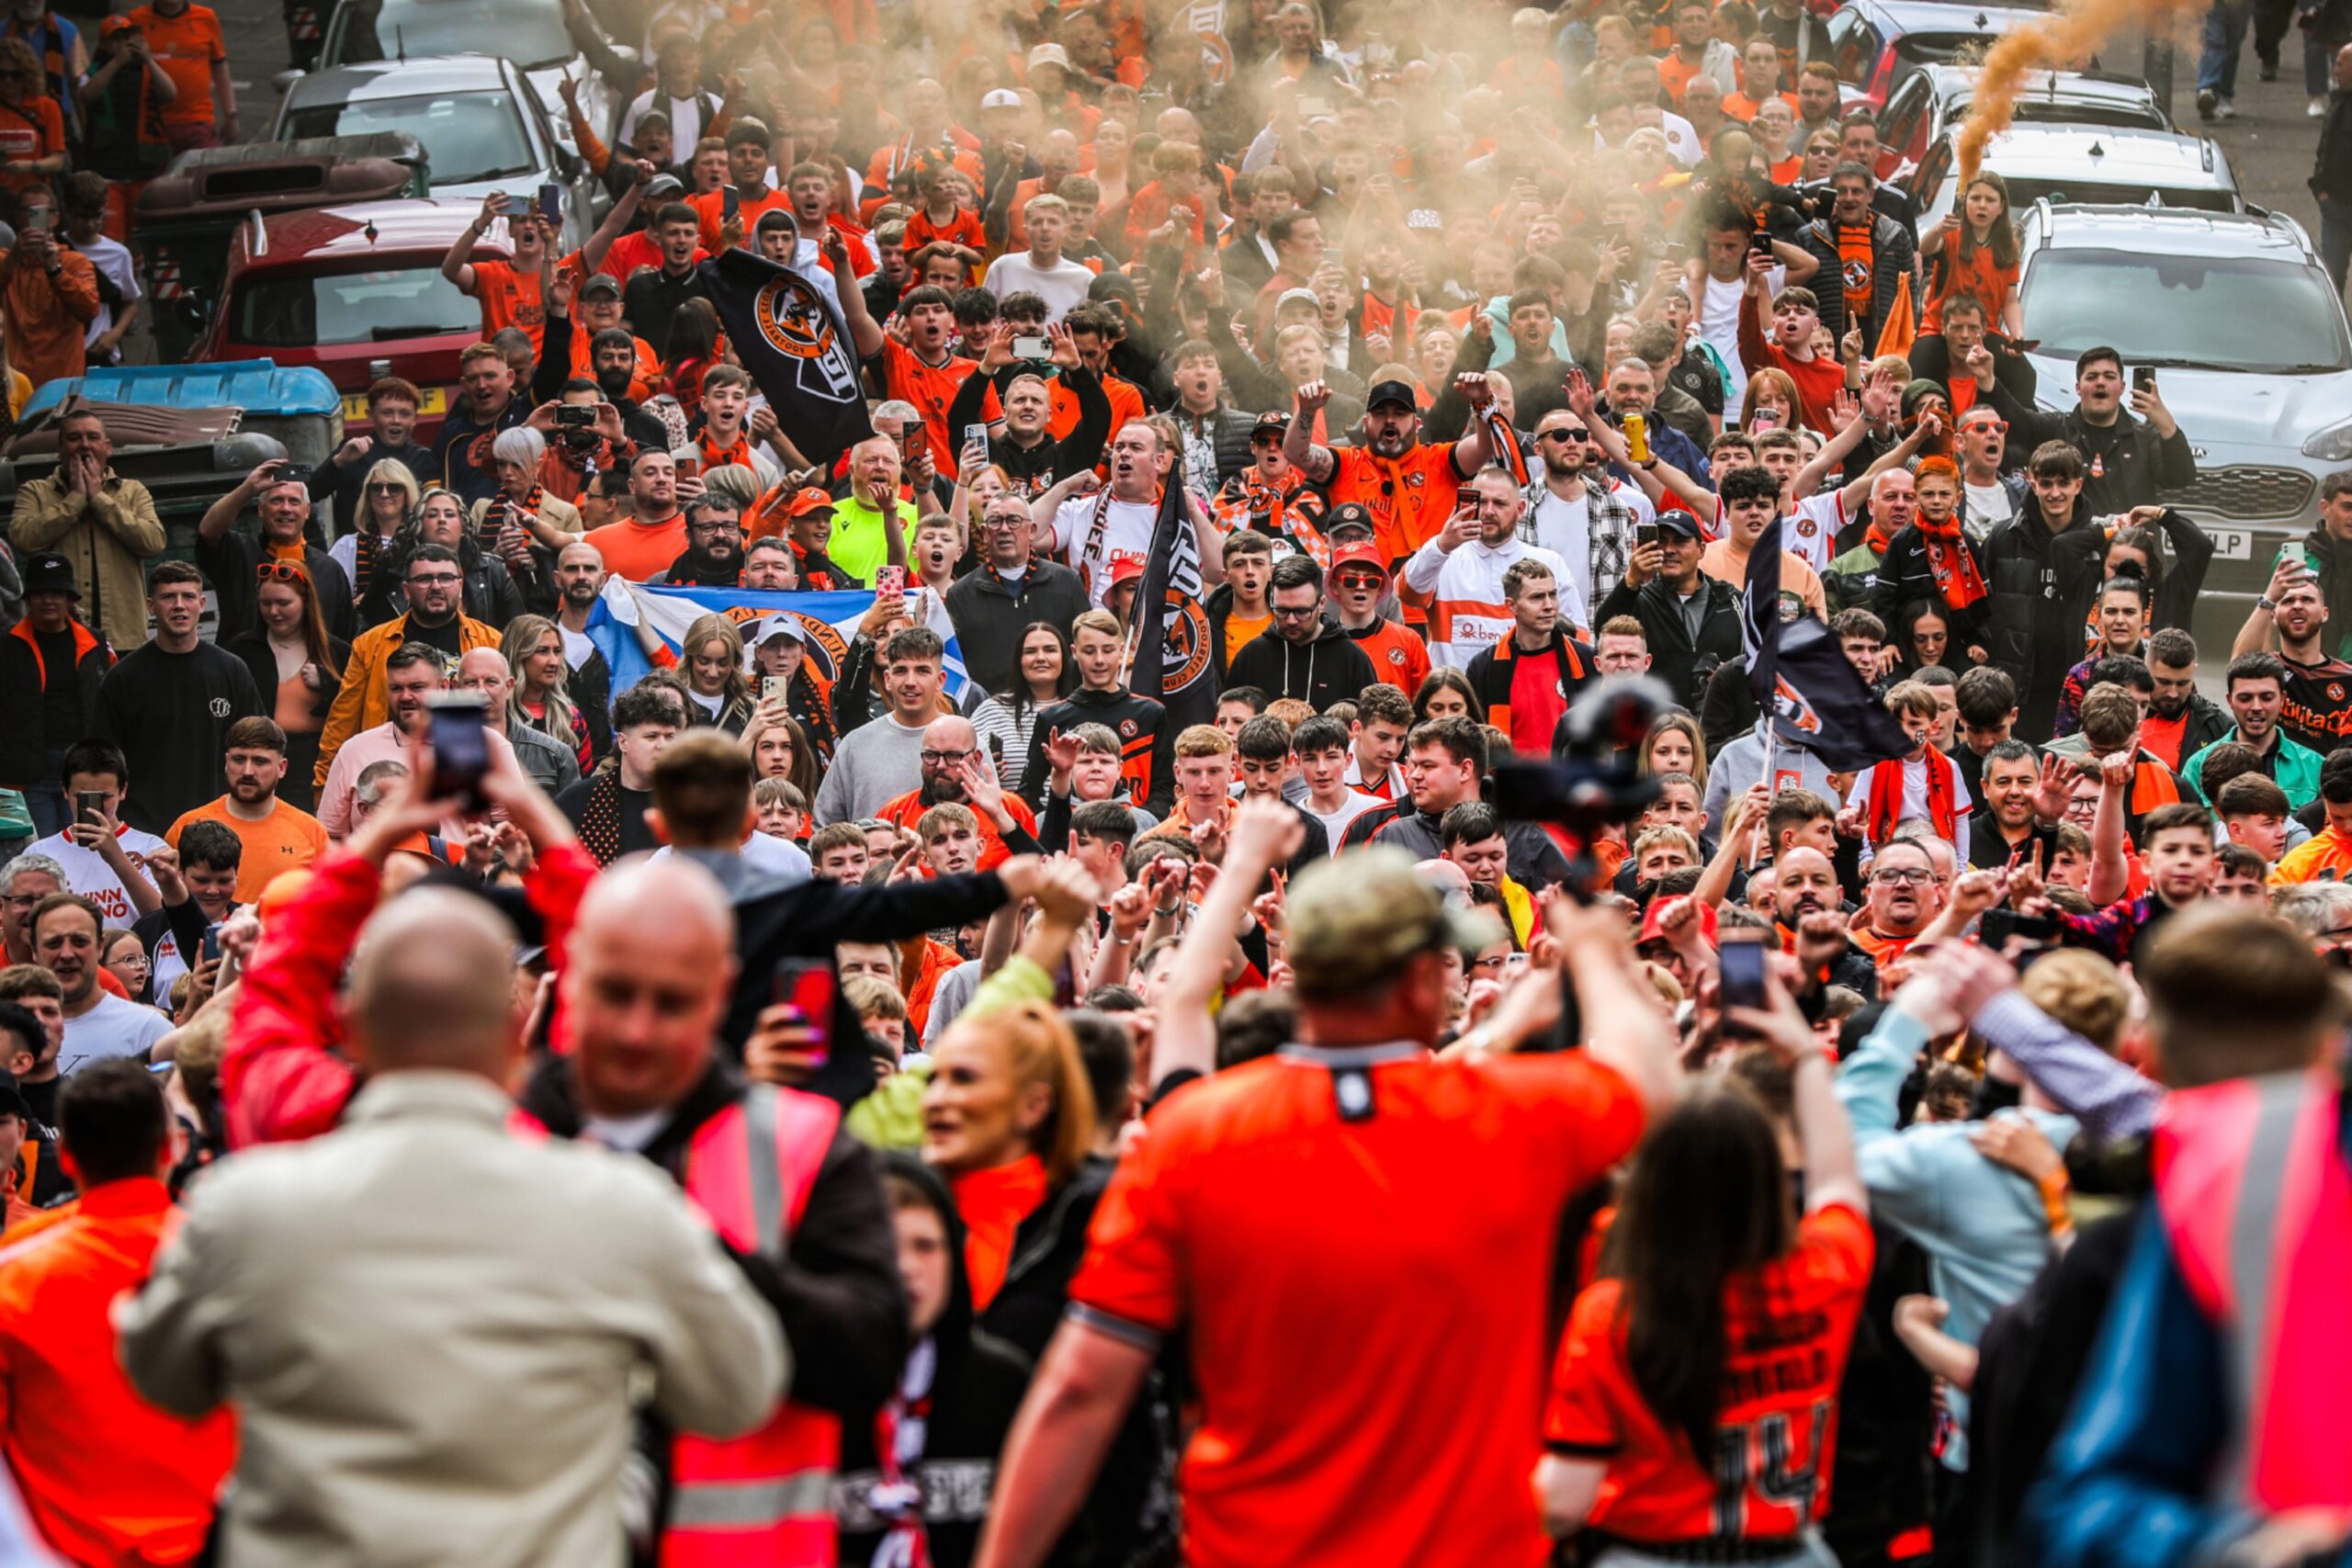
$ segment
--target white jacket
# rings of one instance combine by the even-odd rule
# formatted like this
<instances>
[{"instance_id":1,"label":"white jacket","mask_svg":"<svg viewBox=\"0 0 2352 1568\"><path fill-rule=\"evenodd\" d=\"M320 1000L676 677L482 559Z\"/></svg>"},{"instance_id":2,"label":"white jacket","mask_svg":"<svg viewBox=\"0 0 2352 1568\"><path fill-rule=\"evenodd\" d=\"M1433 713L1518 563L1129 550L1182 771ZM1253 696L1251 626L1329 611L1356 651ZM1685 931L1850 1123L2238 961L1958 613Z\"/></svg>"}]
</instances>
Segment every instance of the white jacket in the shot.
<instances>
[{"instance_id":1,"label":"white jacket","mask_svg":"<svg viewBox=\"0 0 2352 1568\"><path fill-rule=\"evenodd\" d=\"M1503 591L1503 577L1519 560L1532 558L1546 563L1559 586L1561 621L1581 626L1589 622L1575 584L1560 557L1552 550L1527 543L1514 534L1494 547L1475 539L1446 554L1435 536L1407 559L1403 573L1408 587L1432 597L1429 623L1428 647L1432 665L1466 670L1472 658L1510 633L1515 622Z\"/></svg>"}]
</instances>

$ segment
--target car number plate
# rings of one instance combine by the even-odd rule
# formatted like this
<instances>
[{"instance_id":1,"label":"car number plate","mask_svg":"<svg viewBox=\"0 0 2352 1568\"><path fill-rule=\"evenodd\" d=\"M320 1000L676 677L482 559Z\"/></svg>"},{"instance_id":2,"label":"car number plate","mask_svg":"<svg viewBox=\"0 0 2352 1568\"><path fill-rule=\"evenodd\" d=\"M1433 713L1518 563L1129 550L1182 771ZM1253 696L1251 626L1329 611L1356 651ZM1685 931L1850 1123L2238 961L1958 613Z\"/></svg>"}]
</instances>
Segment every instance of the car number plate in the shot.
<instances>
[{"instance_id":1,"label":"car number plate","mask_svg":"<svg viewBox=\"0 0 2352 1568\"><path fill-rule=\"evenodd\" d=\"M422 401L418 411L420 417L437 418L445 416L447 411L447 389L438 387L421 388ZM368 400L363 392L345 395L343 399L343 417L346 424L363 423L368 418Z\"/></svg>"},{"instance_id":2,"label":"car number plate","mask_svg":"<svg viewBox=\"0 0 2352 1568\"><path fill-rule=\"evenodd\" d=\"M2206 532L2213 543L2215 558L2229 560L2246 560L2252 558L2254 543L2254 531L2248 528L2228 527L2209 527Z\"/></svg>"}]
</instances>

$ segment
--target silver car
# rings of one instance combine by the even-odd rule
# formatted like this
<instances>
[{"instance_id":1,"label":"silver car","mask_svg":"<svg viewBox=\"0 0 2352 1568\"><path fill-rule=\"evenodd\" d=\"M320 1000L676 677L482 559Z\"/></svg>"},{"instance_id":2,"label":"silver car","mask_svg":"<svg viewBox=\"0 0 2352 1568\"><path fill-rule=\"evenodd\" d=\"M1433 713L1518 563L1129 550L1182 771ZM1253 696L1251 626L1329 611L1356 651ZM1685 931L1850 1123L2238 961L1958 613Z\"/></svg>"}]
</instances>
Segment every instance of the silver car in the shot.
<instances>
[{"instance_id":1,"label":"silver car","mask_svg":"<svg viewBox=\"0 0 2352 1568\"><path fill-rule=\"evenodd\" d=\"M2288 217L2258 210L2236 214L2043 203L2020 212L2024 335L2042 340L2030 356L2044 407L2072 407L2076 355L2096 345L2118 349L2129 371L2153 370L2160 394L2191 445L2199 474L2189 490L2163 498L2197 518L2217 543L2195 630L2202 647L2225 649L2269 577L2278 545L2312 527L2320 477L2352 465L2352 327L2302 229Z\"/></svg>"},{"instance_id":2,"label":"silver car","mask_svg":"<svg viewBox=\"0 0 2352 1568\"><path fill-rule=\"evenodd\" d=\"M2018 123L1990 139L1984 152L1983 167L1999 175L2007 186L2014 211L2040 199L2075 204L2160 204L2165 207L2233 213L2245 206L2234 173L2220 145L2211 139L2179 132L2097 125ZM1908 187L1918 204L1921 231L1951 212L1961 195L1954 132L1947 132L1922 157Z\"/></svg>"},{"instance_id":3,"label":"silver car","mask_svg":"<svg viewBox=\"0 0 2352 1568\"><path fill-rule=\"evenodd\" d=\"M462 55L337 67L302 75L288 90L271 134L276 139L345 135L396 130L416 136L427 152L431 193L437 201L477 203L494 191L534 197L547 184L561 192L560 241L566 251L582 245L610 205L610 195L576 153L558 141L542 106L516 66L491 55Z\"/></svg>"},{"instance_id":4,"label":"silver car","mask_svg":"<svg viewBox=\"0 0 2352 1568\"><path fill-rule=\"evenodd\" d=\"M610 138L619 106L600 74L592 67L572 26L595 27L582 8L571 23L560 0L339 0L326 25L319 59L321 68L461 54L490 54L514 62L529 80L560 141L577 149L561 96L560 83L567 75L578 84L582 112L599 137ZM288 72L280 81L281 90L300 73ZM623 58L633 58L633 51L616 49Z\"/></svg>"}]
</instances>

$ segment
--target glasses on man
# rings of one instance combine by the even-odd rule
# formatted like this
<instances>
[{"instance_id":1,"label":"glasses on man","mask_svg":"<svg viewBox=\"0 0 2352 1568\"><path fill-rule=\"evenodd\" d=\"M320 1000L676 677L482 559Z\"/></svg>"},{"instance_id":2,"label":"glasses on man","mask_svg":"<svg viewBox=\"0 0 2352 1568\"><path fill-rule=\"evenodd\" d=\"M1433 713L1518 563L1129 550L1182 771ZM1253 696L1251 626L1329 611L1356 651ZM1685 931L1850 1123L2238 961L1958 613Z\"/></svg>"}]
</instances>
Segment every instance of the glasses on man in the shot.
<instances>
[{"instance_id":1,"label":"glasses on man","mask_svg":"<svg viewBox=\"0 0 2352 1568\"><path fill-rule=\"evenodd\" d=\"M706 519L689 524L689 532L714 535L740 532L740 525L735 519Z\"/></svg>"},{"instance_id":2,"label":"glasses on man","mask_svg":"<svg viewBox=\"0 0 2352 1568\"><path fill-rule=\"evenodd\" d=\"M1873 870L1871 880L1875 883L1888 885L1927 886L1935 880L1933 870L1924 868L1896 867Z\"/></svg>"},{"instance_id":3,"label":"glasses on man","mask_svg":"<svg viewBox=\"0 0 2352 1568\"><path fill-rule=\"evenodd\" d=\"M1963 432L2007 434L2010 427L2007 421L1999 419L1980 419L1964 423L1961 427Z\"/></svg>"},{"instance_id":4,"label":"glasses on man","mask_svg":"<svg viewBox=\"0 0 2352 1568\"><path fill-rule=\"evenodd\" d=\"M463 581L459 574L446 572L435 572L411 576L406 581L411 587L440 587L456 586Z\"/></svg>"},{"instance_id":5,"label":"glasses on man","mask_svg":"<svg viewBox=\"0 0 2352 1568\"><path fill-rule=\"evenodd\" d=\"M1557 427L1537 433L1537 440L1542 441L1565 442L1577 442L1588 439L1590 433L1586 427Z\"/></svg>"},{"instance_id":6,"label":"glasses on man","mask_svg":"<svg viewBox=\"0 0 2352 1568\"><path fill-rule=\"evenodd\" d=\"M1311 604L1304 606L1290 607L1275 605L1270 607L1272 619L1286 621L1308 619L1316 615L1320 608L1318 604Z\"/></svg>"},{"instance_id":7,"label":"glasses on man","mask_svg":"<svg viewBox=\"0 0 2352 1568\"><path fill-rule=\"evenodd\" d=\"M958 762L974 755L974 751L967 750L948 751L944 750L935 750L925 749L919 753L923 765L935 767Z\"/></svg>"}]
</instances>

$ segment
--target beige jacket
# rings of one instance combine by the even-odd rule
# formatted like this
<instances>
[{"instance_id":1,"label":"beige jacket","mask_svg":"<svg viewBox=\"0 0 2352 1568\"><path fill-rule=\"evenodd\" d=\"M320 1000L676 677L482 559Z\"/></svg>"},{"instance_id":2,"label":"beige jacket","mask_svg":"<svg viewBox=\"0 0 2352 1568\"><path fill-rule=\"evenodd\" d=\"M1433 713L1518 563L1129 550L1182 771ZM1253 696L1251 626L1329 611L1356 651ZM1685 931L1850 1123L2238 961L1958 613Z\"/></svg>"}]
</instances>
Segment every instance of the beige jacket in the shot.
<instances>
[{"instance_id":1,"label":"beige jacket","mask_svg":"<svg viewBox=\"0 0 2352 1568\"><path fill-rule=\"evenodd\" d=\"M108 474L102 493L89 497L69 491L55 474L32 479L17 490L8 538L20 560L34 551L59 550L71 559L81 593L80 618L101 632L119 657L148 640L144 563L165 548L166 536L149 490L141 482Z\"/></svg>"},{"instance_id":2,"label":"beige jacket","mask_svg":"<svg viewBox=\"0 0 2352 1568\"><path fill-rule=\"evenodd\" d=\"M414 1071L377 1077L354 1100L342 1129L310 1142L249 1149L209 1175L146 1287L117 1308L123 1363L140 1391L163 1408L192 1415L234 1400L242 1427L222 1560L247 1568L465 1564L469 1568L616 1568L626 1561L621 1479L637 1404L650 1386L652 1408L673 1428L730 1437L764 1420L786 1386L788 1360L775 1318L666 1176L642 1160L579 1143L522 1140L506 1133L509 1100L489 1081L459 1073Z\"/></svg>"}]
</instances>

